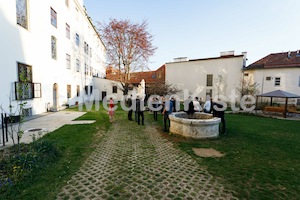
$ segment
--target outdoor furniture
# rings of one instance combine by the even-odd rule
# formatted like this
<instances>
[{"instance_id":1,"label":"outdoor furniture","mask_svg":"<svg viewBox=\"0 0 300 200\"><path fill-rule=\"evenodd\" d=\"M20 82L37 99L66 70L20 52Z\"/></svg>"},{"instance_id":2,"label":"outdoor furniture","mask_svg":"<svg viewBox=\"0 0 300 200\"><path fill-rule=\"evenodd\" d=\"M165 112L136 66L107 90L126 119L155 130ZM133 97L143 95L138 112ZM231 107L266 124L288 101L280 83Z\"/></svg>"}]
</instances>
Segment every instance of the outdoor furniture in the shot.
<instances>
[{"instance_id":1,"label":"outdoor furniture","mask_svg":"<svg viewBox=\"0 0 300 200\"><path fill-rule=\"evenodd\" d=\"M272 105L272 101L274 97L279 98L284 98L285 100L285 104L283 108L283 117L286 118L288 112L288 99L291 98L300 98L300 96L296 94L293 94L285 91L279 90L275 90L277 91L274 91L266 93L259 95L256 96L256 106L257 108L258 97L270 97L271 99L271 101L270 106L265 107L265 108L264 111L267 111L269 109L269 111L278 112L282 112L282 108L278 107L274 107ZM268 108L269 107L273 107L274 108ZM266 108L268 109L266 110L265 110ZM257 114L257 109L256 112Z\"/></svg>"},{"instance_id":2,"label":"outdoor furniture","mask_svg":"<svg viewBox=\"0 0 300 200\"><path fill-rule=\"evenodd\" d=\"M276 113L274 114L278 113L282 114L283 117L284 115L284 111L285 111L284 107L278 107L270 106L266 106L263 110L264 113L270 112L271 113Z\"/></svg>"},{"instance_id":3,"label":"outdoor furniture","mask_svg":"<svg viewBox=\"0 0 300 200\"><path fill-rule=\"evenodd\" d=\"M286 111L290 114L300 114L300 111L297 111L297 108L294 106L290 106L292 107L288 107L288 111Z\"/></svg>"}]
</instances>

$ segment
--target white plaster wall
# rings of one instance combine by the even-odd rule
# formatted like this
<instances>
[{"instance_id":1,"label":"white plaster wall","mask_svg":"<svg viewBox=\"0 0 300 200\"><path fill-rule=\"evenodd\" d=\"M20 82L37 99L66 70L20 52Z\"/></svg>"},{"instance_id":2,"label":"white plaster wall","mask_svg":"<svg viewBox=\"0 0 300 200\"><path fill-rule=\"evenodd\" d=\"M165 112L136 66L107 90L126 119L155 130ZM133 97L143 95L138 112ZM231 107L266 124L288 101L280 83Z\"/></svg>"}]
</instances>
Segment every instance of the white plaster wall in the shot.
<instances>
[{"instance_id":1,"label":"white plaster wall","mask_svg":"<svg viewBox=\"0 0 300 200\"><path fill-rule=\"evenodd\" d=\"M59 91L59 106L65 103L73 104L84 101L88 96L84 95L84 85L93 86L92 76L84 74L85 63L89 66L93 67L95 72L100 76L104 77L105 67L105 49L103 44L97 35L91 23L86 17L82 0L69 0L69 7L65 6L65 1L58 0L50 1L30 0L28 3L28 8L29 26L28 30L16 24L16 1L0 1L0 15L1 33L2 37L0 37L2 57L0 61L0 68L2 72L0 76L1 84L0 103L7 111L8 103L8 99L11 89L11 84L17 80L17 61L32 66L33 78L33 83L41 83L42 89L42 98L36 98L28 100L27 107L31 107L34 114L38 114L46 111L47 104L53 105L53 84L57 82ZM57 60L51 59L51 38L52 34L57 40ZM57 12L57 28L51 25L50 10L50 6ZM88 56L84 53L84 41L88 43L91 48L93 53L92 57ZM71 56L71 69L66 69L66 52ZM70 24L71 32L70 40L66 36L66 23ZM75 46L75 35L77 32L80 37L80 47ZM76 72L76 59L80 60L81 67L80 72ZM71 98L67 99L67 85L71 85ZM80 85L81 97L76 96L76 85Z\"/></svg>"},{"instance_id":2,"label":"white plaster wall","mask_svg":"<svg viewBox=\"0 0 300 200\"><path fill-rule=\"evenodd\" d=\"M201 90L200 94L196 94L196 96L201 97L205 100L206 89L213 89L213 97L218 94L217 84L216 86L218 76L221 75L223 80L220 88L219 93L227 97L231 93L231 89L232 90L236 91L237 86L238 87L242 77L243 56L238 57L226 58L211 59L195 61L190 61L174 63L166 63L166 82L174 85L183 90L186 89L189 91L189 95L193 95L197 88L200 88ZM213 87L206 86L207 74L213 74ZM179 94L178 94L182 101L184 97L183 91Z\"/></svg>"},{"instance_id":3,"label":"white plaster wall","mask_svg":"<svg viewBox=\"0 0 300 200\"><path fill-rule=\"evenodd\" d=\"M123 91L120 89L118 88L123 88L122 87L120 83L120 82L110 80L101 78L94 78L93 81L93 83L95 87L95 89L99 91L100 97L99 99L101 100L102 98L102 92L106 92L107 94L107 98L111 97L115 98L113 99L119 101L123 100ZM118 87L117 93L113 93L113 86L117 86Z\"/></svg>"},{"instance_id":4,"label":"white plaster wall","mask_svg":"<svg viewBox=\"0 0 300 200\"><path fill-rule=\"evenodd\" d=\"M0 76L0 104L8 113L9 98L12 92L11 89L12 82L17 80L17 67L16 60L24 61L25 57L24 52L22 45L23 40L22 35L27 31L22 30L18 31L17 27L15 14L16 12L16 8L15 1L0 1L0 15L1 33L0 42L1 44L0 49L1 53L0 66L1 71Z\"/></svg>"},{"instance_id":5,"label":"white plaster wall","mask_svg":"<svg viewBox=\"0 0 300 200\"><path fill-rule=\"evenodd\" d=\"M300 72L300 68L289 68L285 69L279 68L281 69L268 69L250 70L246 70L245 73L248 73L251 78L254 82L258 83L259 94L270 92L276 90L281 90L300 95L300 88L299 84ZM275 77L280 77L281 79L280 86L275 86ZM271 80L269 81L266 80L266 77L271 77Z\"/></svg>"}]
</instances>

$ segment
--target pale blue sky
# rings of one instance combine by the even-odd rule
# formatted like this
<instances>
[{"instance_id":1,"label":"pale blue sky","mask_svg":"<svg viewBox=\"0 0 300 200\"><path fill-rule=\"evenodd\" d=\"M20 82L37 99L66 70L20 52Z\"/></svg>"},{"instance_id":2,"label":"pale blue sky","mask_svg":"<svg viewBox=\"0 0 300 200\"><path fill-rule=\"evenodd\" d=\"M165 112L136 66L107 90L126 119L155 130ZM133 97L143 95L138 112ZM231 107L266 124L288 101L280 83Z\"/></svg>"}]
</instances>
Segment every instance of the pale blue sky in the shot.
<instances>
[{"instance_id":1,"label":"pale blue sky","mask_svg":"<svg viewBox=\"0 0 300 200\"><path fill-rule=\"evenodd\" d=\"M244 51L248 53L248 65L265 56L271 53L286 51L294 51L300 49L300 0L84 0L87 11L93 21L108 22L110 18L123 19L129 19L135 22L140 22L144 19L148 19L148 30L154 37L153 45L158 48L154 56L150 58L149 68L153 70L158 68L165 63L171 61L177 57L186 57L194 59L219 56L219 52L234 50L236 55Z\"/></svg>"}]
</instances>

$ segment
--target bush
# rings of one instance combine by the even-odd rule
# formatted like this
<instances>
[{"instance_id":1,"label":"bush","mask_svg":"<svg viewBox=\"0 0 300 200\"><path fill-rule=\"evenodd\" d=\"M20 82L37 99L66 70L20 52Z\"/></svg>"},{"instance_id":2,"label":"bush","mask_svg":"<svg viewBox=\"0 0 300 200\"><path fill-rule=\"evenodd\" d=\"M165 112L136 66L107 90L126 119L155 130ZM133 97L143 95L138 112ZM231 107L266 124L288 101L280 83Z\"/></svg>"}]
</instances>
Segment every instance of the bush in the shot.
<instances>
[{"instance_id":1,"label":"bush","mask_svg":"<svg viewBox=\"0 0 300 200\"><path fill-rule=\"evenodd\" d=\"M19 156L17 156L16 146L11 147L2 152L6 155L1 157L0 161L0 183L2 183L2 188L0 186L0 190L4 187L12 184L3 184L6 183L12 183L14 184L20 181L27 176L32 176L35 171L46 167L46 164L52 162L57 159L58 159L61 154L61 150L52 142L45 140L39 140L27 145L22 144L22 150Z\"/></svg>"}]
</instances>

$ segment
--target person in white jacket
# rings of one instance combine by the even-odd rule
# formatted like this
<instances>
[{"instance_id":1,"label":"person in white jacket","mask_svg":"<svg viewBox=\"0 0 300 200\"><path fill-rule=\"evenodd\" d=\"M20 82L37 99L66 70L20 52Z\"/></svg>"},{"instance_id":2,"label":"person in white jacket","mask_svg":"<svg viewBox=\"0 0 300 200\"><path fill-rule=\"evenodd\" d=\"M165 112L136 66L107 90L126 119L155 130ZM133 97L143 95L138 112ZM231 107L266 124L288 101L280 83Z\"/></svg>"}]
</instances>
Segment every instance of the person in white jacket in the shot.
<instances>
[{"instance_id":1,"label":"person in white jacket","mask_svg":"<svg viewBox=\"0 0 300 200\"><path fill-rule=\"evenodd\" d=\"M212 109L211 111L212 103L212 98L211 98L209 99L205 102L205 103L203 107L203 111L206 113L211 113Z\"/></svg>"},{"instance_id":2,"label":"person in white jacket","mask_svg":"<svg viewBox=\"0 0 300 200\"><path fill-rule=\"evenodd\" d=\"M200 103L197 96L196 98L195 96L195 100L193 101L194 111L196 112L200 112L202 109Z\"/></svg>"}]
</instances>

